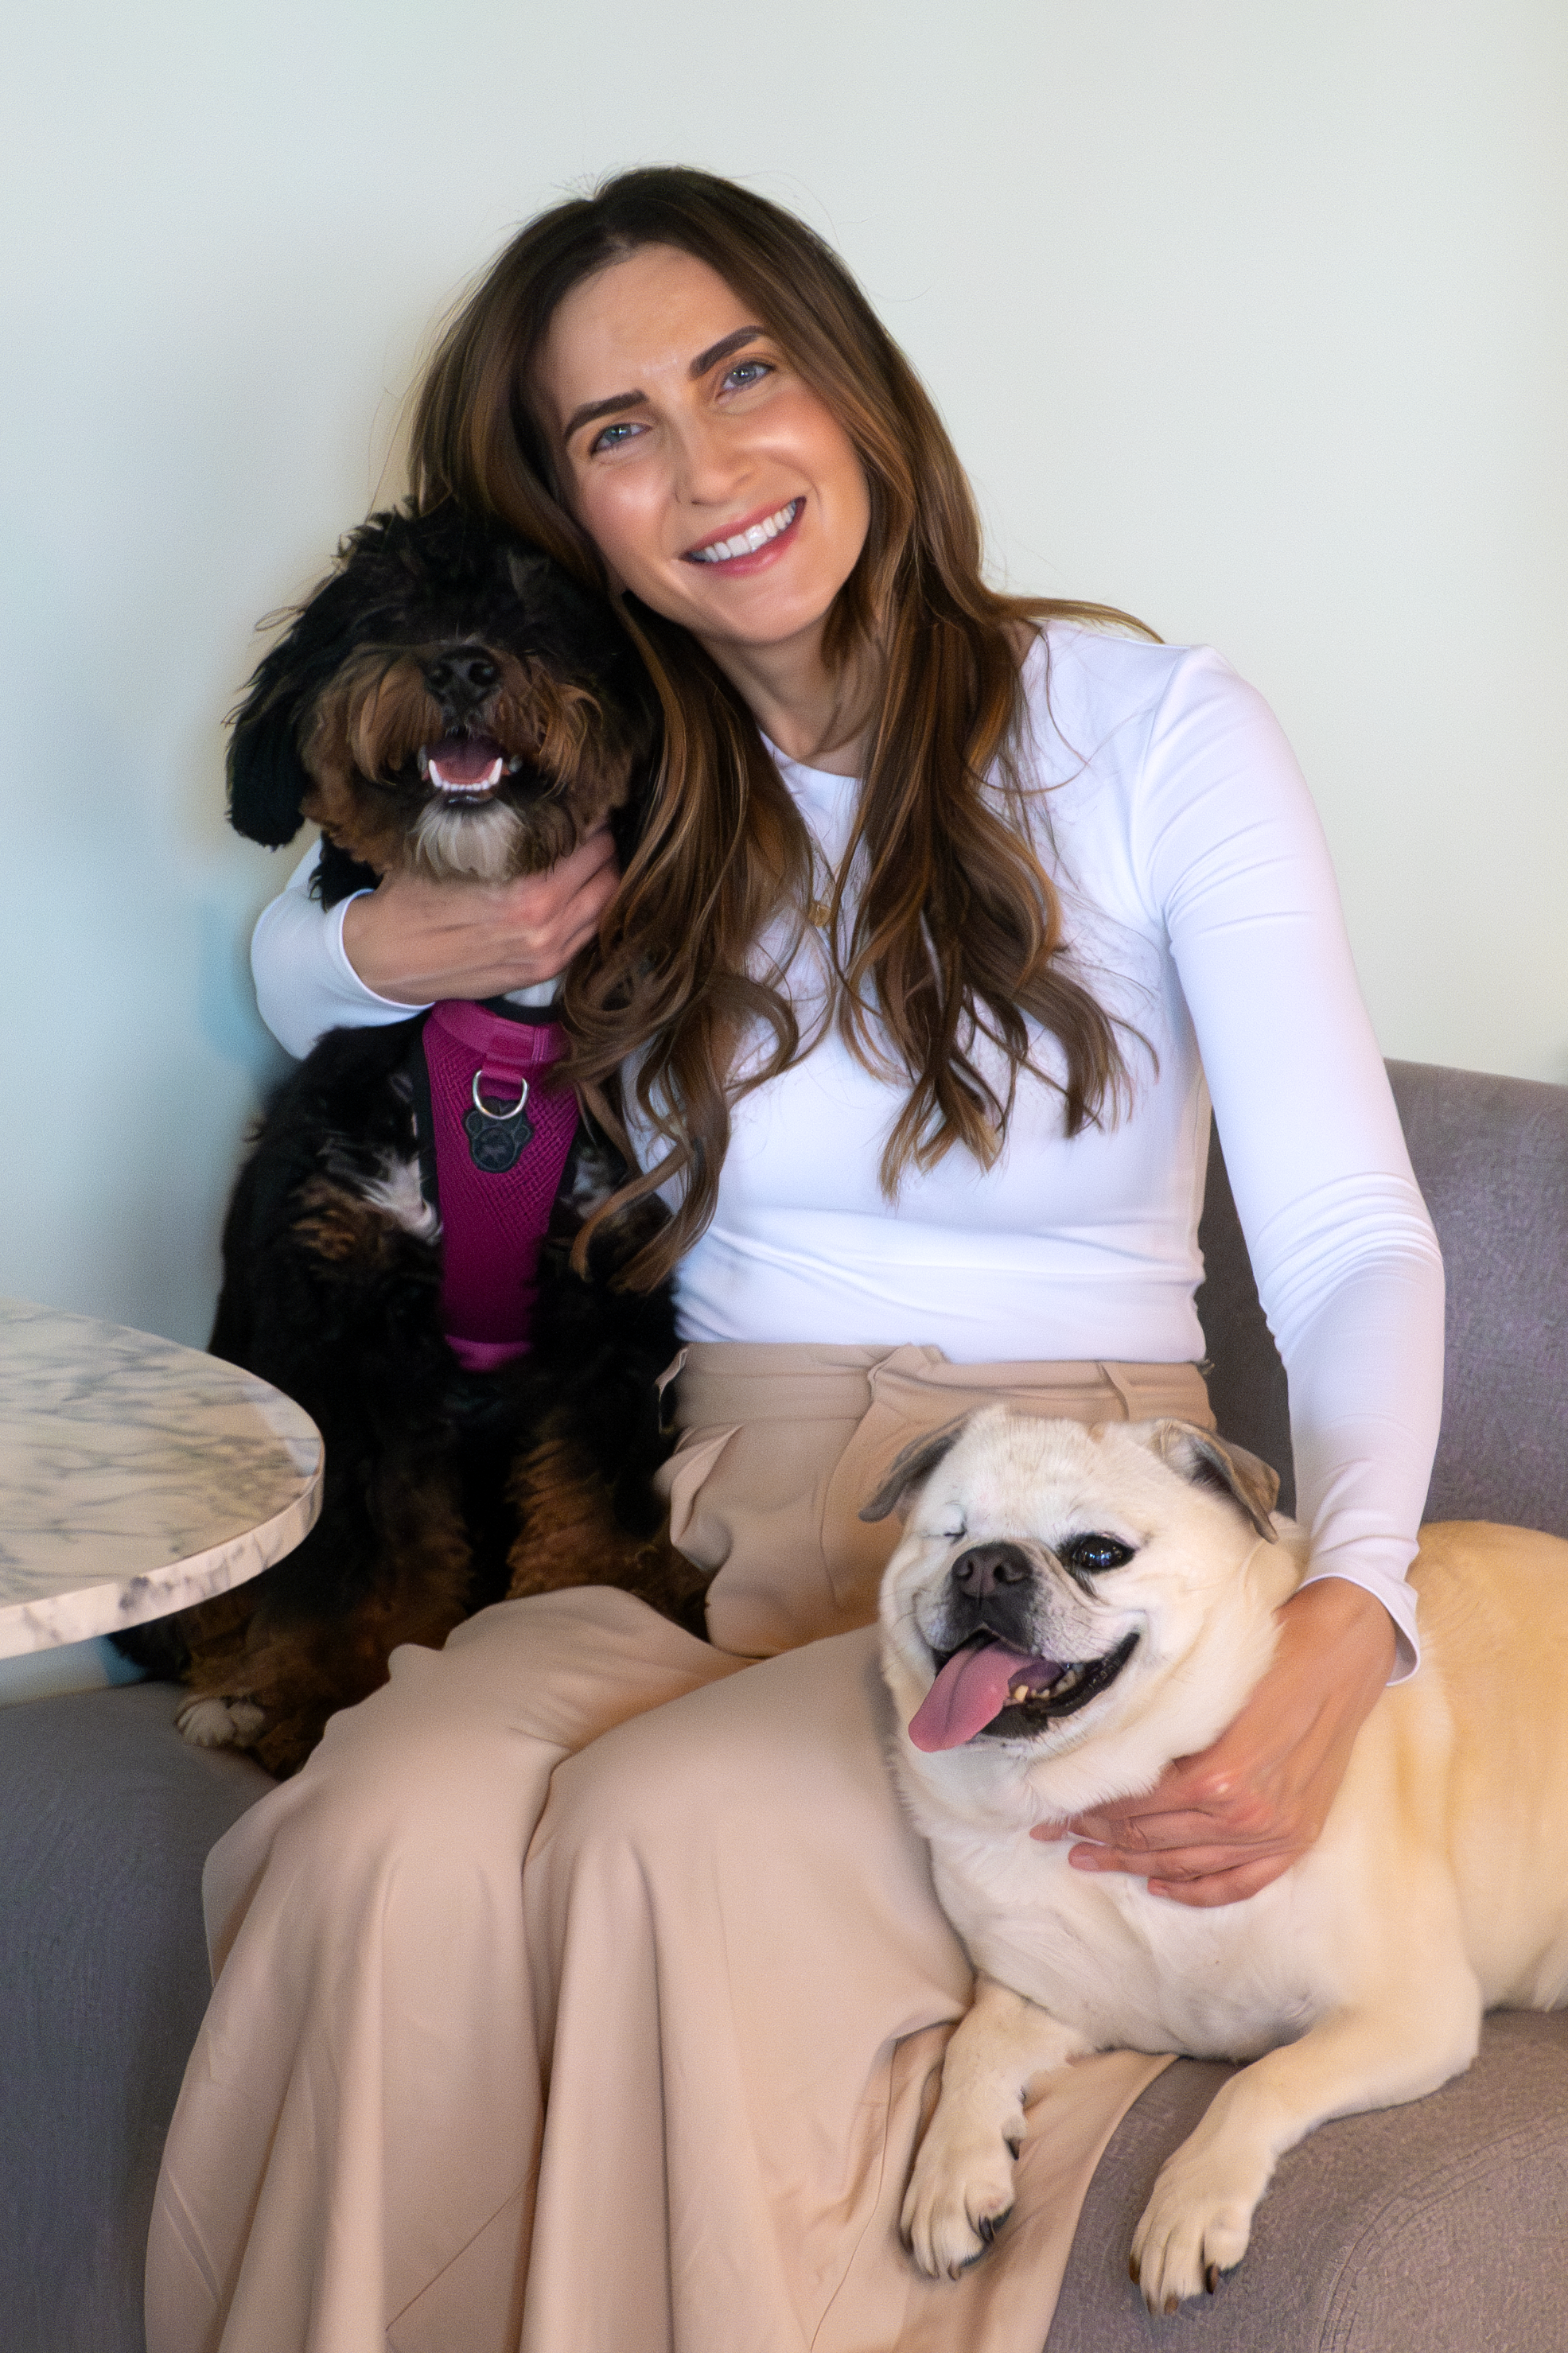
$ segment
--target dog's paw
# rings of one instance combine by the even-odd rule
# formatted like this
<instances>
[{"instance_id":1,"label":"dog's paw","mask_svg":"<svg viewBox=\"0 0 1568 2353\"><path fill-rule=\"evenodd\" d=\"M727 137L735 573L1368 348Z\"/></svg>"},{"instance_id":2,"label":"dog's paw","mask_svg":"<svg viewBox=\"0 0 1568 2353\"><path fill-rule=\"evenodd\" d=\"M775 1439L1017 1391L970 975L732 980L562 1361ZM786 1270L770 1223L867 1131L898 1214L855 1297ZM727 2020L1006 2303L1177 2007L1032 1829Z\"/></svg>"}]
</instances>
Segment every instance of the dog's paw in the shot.
<instances>
[{"instance_id":1,"label":"dog's paw","mask_svg":"<svg viewBox=\"0 0 1568 2353\"><path fill-rule=\"evenodd\" d=\"M1239 2263L1249 2243L1251 2222L1262 2189L1243 2184L1234 2172L1209 2156L1188 2158L1179 2149L1161 2171L1133 2239L1128 2272L1151 2314L1171 2316L1184 2300L1215 2289L1219 2276Z\"/></svg>"},{"instance_id":2,"label":"dog's paw","mask_svg":"<svg viewBox=\"0 0 1568 2353\"><path fill-rule=\"evenodd\" d=\"M956 2278L984 2253L1011 2212L1013 2202L1016 2147L996 2133L971 2126L968 2133L944 2128L939 2108L917 2154L901 2217L901 2235L917 2266L929 2276Z\"/></svg>"},{"instance_id":3,"label":"dog's paw","mask_svg":"<svg viewBox=\"0 0 1568 2353\"><path fill-rule=\"evenodd\" d=\"M176 1729L187 1743L204 1747L245 1746L254 1742L266 1725L265 1711L253 1701L243 1697L224 1698L213 1695L197 1695L185 1702L175 1718Z\"/></svg>"}]
</instances>

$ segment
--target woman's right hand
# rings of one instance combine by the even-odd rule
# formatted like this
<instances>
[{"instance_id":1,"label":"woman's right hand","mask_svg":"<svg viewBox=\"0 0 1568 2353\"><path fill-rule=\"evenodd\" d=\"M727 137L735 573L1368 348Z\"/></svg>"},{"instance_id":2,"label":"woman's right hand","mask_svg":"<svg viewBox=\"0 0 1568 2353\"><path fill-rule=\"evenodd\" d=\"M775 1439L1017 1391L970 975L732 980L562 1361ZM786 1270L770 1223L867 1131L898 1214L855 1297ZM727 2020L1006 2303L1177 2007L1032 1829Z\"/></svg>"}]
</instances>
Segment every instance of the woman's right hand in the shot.
<instances>
[{"instance_id":1,"label":"woman's right hand","mask_svg":"<svg viewBox=\"0 0 1568 2353\"><path fill-rule=\"evenodd\" d=\"M619 884L619 870L609 829L603 826L548 871L503 884L433 880L401 872L387 876L374 892L351 900L344 913L343 946L359 979L378 995L397 1002L420 1006L441 998L485 998L555 978L590 938Z\"/></svg>"}]
</instances>

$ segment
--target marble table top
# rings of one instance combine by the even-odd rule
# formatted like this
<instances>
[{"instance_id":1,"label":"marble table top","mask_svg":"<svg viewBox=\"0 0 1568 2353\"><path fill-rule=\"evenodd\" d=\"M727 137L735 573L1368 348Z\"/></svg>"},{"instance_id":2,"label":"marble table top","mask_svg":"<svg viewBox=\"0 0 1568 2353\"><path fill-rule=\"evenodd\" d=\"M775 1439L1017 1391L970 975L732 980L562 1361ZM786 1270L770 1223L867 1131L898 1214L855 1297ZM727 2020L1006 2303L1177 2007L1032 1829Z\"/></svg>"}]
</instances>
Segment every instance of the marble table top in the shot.
<instances>
[{"instance_id":1,"label":"marble table top","mask_svg":"<svg viewBox=\"0 0 1568 2353\"><path fill-rule=\"evenodd\" d=\"M217 1359L139 1331L21 1302L0 1299L0 1658L69 1643L158 1618L243 1582L291 1550L311 1528L320 1508L323 1443L307 1414L268 1384Z\"/></svg>"}]
</instances>

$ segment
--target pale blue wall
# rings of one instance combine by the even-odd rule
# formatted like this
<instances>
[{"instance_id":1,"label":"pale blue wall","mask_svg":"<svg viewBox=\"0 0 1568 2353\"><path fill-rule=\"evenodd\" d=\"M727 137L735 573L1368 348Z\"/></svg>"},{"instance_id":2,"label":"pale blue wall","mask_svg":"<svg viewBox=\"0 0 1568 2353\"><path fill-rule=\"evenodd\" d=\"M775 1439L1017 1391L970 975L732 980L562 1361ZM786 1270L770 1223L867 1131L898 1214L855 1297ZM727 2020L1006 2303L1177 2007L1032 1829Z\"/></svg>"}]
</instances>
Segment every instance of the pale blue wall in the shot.
<instances>
[{"instance_id":1,"label":"pale blue wall","mask_svg":"<svg viewBox=\"0 0 1568 2353\"><path fill-rule=\"evenodd\" d=\"M284 869L221 825L221 722L252 661L251 624L304 587L374 495L422 331L515 222L573 182L626 162L684 157L742 176L802 210L840 244L934 386L981 488L1000 557L1014 582L1113 597L1172 636L1215 640L1273 697L1306 760L1339 860L1365 986L1387 1051L1568 1080L1568 795L1563 794L1565 113L1568 21L1559 0L1037 0L918 7L902 0L660 0L659 6L454 0L318 0L278 5L57 0L15 16L5 39L1 215L14 237L0 391L5 575L0 947L6 996L0 1288L199 1338L211 1308L217 1227L240 1131L272 1057L249 1003L242 935Z\"/></svg>"}]
</instances>

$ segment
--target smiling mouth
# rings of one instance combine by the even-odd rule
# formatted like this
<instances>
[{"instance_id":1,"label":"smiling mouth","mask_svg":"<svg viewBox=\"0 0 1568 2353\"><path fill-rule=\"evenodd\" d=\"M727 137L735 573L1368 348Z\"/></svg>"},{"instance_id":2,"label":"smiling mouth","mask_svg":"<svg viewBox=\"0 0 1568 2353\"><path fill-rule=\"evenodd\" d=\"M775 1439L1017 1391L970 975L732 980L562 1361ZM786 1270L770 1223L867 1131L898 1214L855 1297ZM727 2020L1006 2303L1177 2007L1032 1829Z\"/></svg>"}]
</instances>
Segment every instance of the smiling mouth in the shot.
<instances>
[{"instance_id":1,"label":"smiling mouth","mask_svg":"<svg viewBox=\"0 0 1568 2353\"><path fill-rule=\"evenodd\" d=\"M683 561L719 565L757 553L790 528L797 522L806 501L799 496L769 516L742 532L688 552Z\"/></svg>"},{"instance_id":2,"label":"smiling mouth","mask_svg":"<svg viewBox=\"0 0 1568 2353\"><path fill-rule=\"evenodd\" d=\"M421 778L449 800L470 803L490 798L507 776L524 765L520 755L508 755L501 743L483 733L471 735L455 734L420 747L417 760Z\"/></svg>"},{"instance_id":3,"label":"smiling mouth","mask_svg":"<svg viewBox=\"0 0 1568 2353\"><path fill-rule=\"evenodd\" d=\"M1139 1639L1135 1631L1105 1656L1073 1662L1023 1652L982 1629L957 1650L935 1655L936 1679L907 1729L913 1745L927 1753L962 1746L976 1738L1027 1738L1054 1720L1075 1714L1112 1685L1131 1658Z\"/></svg>"}]
</instances>

